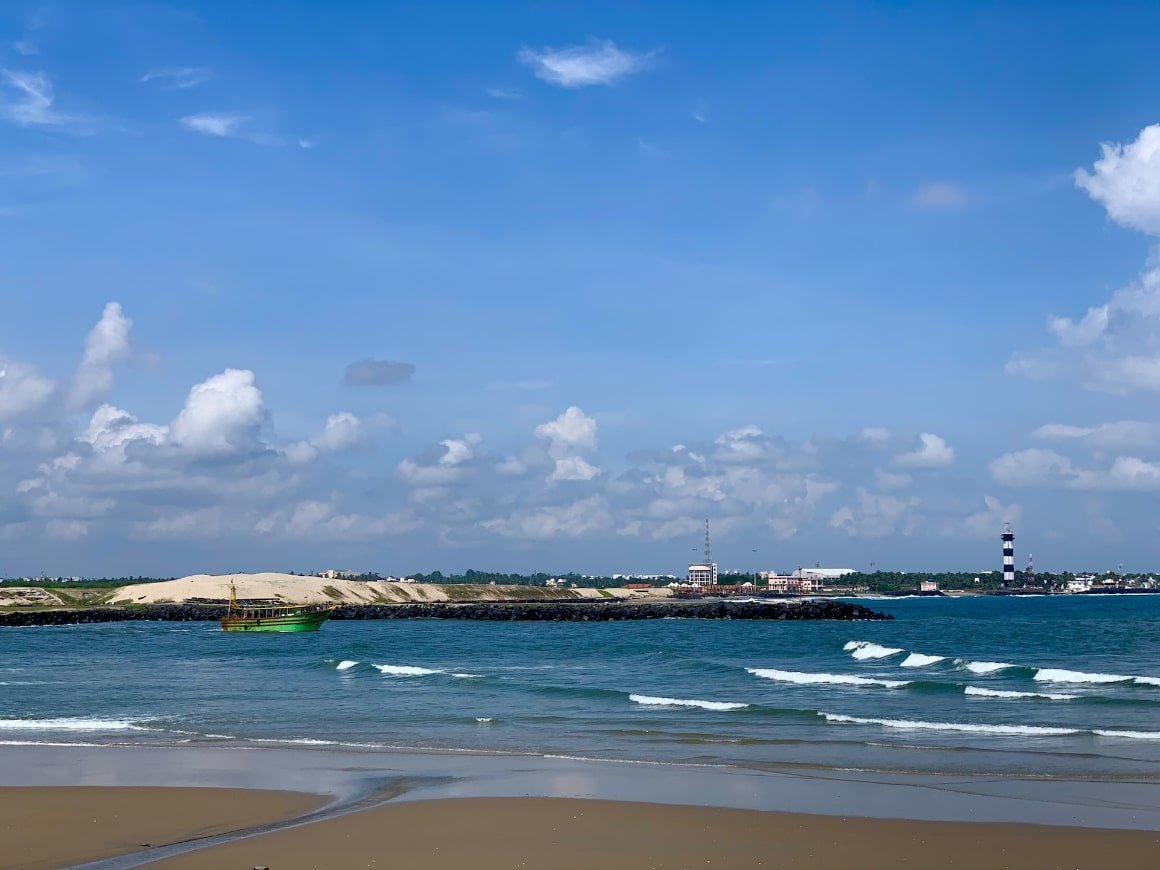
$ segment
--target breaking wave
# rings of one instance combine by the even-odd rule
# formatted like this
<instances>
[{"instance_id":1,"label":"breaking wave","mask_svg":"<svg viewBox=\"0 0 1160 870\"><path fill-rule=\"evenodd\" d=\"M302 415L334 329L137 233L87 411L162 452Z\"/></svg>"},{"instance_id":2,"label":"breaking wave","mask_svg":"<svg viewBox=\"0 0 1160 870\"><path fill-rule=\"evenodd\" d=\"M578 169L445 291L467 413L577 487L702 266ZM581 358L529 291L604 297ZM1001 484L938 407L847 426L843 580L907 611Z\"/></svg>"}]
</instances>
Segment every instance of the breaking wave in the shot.
<instances>
[{"instance_id":1,"label":"breaking wave","mask_svg":"<svg viewBox=\"0 0 1160 870\"><path fill-rule=\"evenodd\" d=\"M888 680L847 675L824 673L810 673L757 668L746 668L747 672L761 678L804 685L823 684L830 684L860 686L872 686L890 688L897 688L909 685L909 681Z\"/></svg>"},{"instance_id":2,"label":"breaking wave","mask_svg":"<svg viewBox=\"0 0 1160 870\"><path fill-rule=\"evenodd\" d=\"M955 659L956 664L975 674L984 675L1018 667L1010 663L986 661L972 661L960 659Z\"/></svg>"},{"instance_id":3,"label":"breaking wave","mask_svg":"<svg viewBox=\"0 0 1160 870\"><path fill-rule=\"evenodd\" d=\"M1096 684L1133 683L1139 685L1160 686L1160 678L1153 677L1099 673L1089 673L1053 668L1039 668L1034 677L1035 681L1081 684Z\"/></svg>"},{"instance_id":4,"label":"breaking wave","mask_svg":"<svg viewBox=\"0 0 1160 870\"><path fill-rule=\"evenodd\" d=\"M1002 690L996 690L972 686L967 686L964 691L964 695L1001 699L1042 699L1060 701L1074 700L1078 696L1058 693L1043 693Z\"/></svg>"},{"instance_id":5,"label":"breaking wave","mask_svg":"<svg viewBox=\"0 0 1160 870\"><path fill-rule=\"evenodd\" d=\"M391 676L430 676L444 673L443 670L412 666L385 664L375 664L372 666L384 675Z\"/></svg>"},{"instance_id":6,"label":"breaking wave","mask_svg":"<svg viewBox=\"0 0 1160 870\"><path fill-rule=\"evenodd\" d=\"M926 667L946 660L947 656L929 655L911 652L900 664L900 667L909 668Z\"/></svg>"},{"instance_id":7,"label":"breaking wave","mask_svg":"<svg viewBox=\"0 0 1160 870\"><path fill-rule=\"evenodd\" d=\"M1080 729L1023 725L978 724L970 723L936 722L861 717L821 712L818 714L830 722L844 724L873 725L906 730L924 730L980 733L1007 736L1062 736L1083 733Z\"/></svg>"},{"instance_id":8,"label":"breaking wave","mask_svg":"<svg viewBox=\"0 0 1160 870\"><path fill-rule=\"evenodd\" d=\"M843 649L851 653L852 657L858 660L878 659L892 656L905 651L901 648L892 648L866 641L850 641L844 645Z\"/></svg>"},{"instance_id":9,"label":"breaking wave","mask_svg":"<svg viewBox=\"0 0 1160 870\"><path fill-rule=\"evenodd\" d=\"M1123 730L1094 729L1093 734L1103 737L1150 740L1160 740L1160 732L1147 732Z\"/></svg>"},{"instance_id":10,"label":"breaking wave","mask_svg":"<svg viewBox=\"0 0 1160 870\"><path fill-rule=\"evenodd\" d=\"M0 719L0 730L23 731L76 731L80 732L137 731L155 730L138 726L131 720L87 718L79 717L63 717L44 719Z\"/></svg>"},{"instance_id":11,"label":"breaking wave","mask_svg":"<svg viewBox=\"0 0 1160 870\"><path fill-rule=\"evenodd\" d=\"M656 697L633 694L628 697L633 702L643 705L652 706L683 707L692 707L716 711L727 711L747 708L749 705L745 703L727 702L719 702L691 699L680 699L661 697Z\"/></svg>"},{"instance_id":12,"label":"breaking wave","mask_svg":"<svg viewBox=\"0 0 1160 870\"><path fill-rule=\"evenodd\" d=\"M343 660L336 665L336 670L341 671L347 670L358 665L359 661L347 660Z\"/></svg>"}]
</instances>

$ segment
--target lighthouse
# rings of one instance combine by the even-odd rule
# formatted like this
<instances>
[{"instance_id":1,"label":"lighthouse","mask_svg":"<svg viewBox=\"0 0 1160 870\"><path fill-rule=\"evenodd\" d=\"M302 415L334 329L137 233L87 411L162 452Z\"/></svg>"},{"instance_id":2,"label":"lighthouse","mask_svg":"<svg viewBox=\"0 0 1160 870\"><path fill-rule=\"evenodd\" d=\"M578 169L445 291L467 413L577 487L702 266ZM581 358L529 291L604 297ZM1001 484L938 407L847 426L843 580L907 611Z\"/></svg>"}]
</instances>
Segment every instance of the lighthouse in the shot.
<instances>
[{"instance_id":1,"label":"lighthouse","mask_svg":"<svg viewBox=\"0 0 1160 870\"><path fill-rule=\"evenodd\" d=\"M1005 525L1004 530L1001 536L1003 551L1003 588L1009 588L1014 586L1015 579L1014 556L1014 540L1015 536L1009 525Z\"/></svg>"}]
</instances>

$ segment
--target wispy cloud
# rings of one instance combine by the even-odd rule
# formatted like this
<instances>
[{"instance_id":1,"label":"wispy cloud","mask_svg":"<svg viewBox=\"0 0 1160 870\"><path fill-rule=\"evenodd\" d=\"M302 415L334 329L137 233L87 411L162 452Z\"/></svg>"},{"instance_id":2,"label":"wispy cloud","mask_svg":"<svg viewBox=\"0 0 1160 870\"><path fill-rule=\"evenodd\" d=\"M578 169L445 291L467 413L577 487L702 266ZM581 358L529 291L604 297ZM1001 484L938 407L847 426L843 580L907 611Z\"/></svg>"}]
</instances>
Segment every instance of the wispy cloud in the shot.
<instances>
[{"instance_id":1,"label":"wispy cloud","mask_svg":"<svg viewBox=\"0 0 1160 870\"><path fill-rule=\"evenodd\" d=\"M935 209L954 209L961 208L968 204L969 198L965 191L959 186L950 182L940 181L925 184L919 187L912 198L915 205L922 208Z\"/></svg>"},{"instance_id":2,"label":"wispy cloud","mask_svg":"<svg viewBox=\"0 0 1160 870\"><path fill-rule=\"evenodd\" d=\"M692 119L701 124L710 124L706 107L703 103L699 103L693 107L690 113Z\"/></svg>"},{"instance_id":3,"label":"wispy cloud","mask_svg":"<svg viewBox=\"0 0 1160 870\"><path fill-rule=\"evenodd\" d=\"M237 114L228 114L201 113L181 118L180 122L186 129L200 134L226 138L237 137L249 120L248 116Z\"/></svg>"},{"instance_id":4,"label":"wispy cloud","mask_svg":"<svg viewBox=\"0 0 1160 870\"><path fill-rule=\"evenodd\" d=\"M163 87L177 89L188 89L208 81L212 78L212 73L208 68L200 67L169 67L148 72L139 79L140 83L156 82Z\"/></svg>"},{"instance_id":5,"label":"wispy cloud","mask_svg":"<svg viewBox=\"0 0 1160 870\"><path fill-rule=\"evenodd\" d=\"M525 97L521 92L515 89L507 88L494 87L486 89L486 94L494 99L514 101L521 100Z\"/></svg>"},{"instance_id":6,"label":"wispy cloud","mask_svg":"<svg viewBox=\"0 0 1160 870\"><path fill-rule=\"evenodd\" d=\"M612 40L595 40L585 45L557 49L546 47L539 51L524 47L518 54L519 60L530 67L538 78L549 83L568 88L578 88L596 85L610 85L620 79L643 70L651 66L655 52L640 54L620 49Z\"/></svg>"},{"instance_id":7,"label":"wispy cloud","mask_svg":"<svg viewBox=\"0 0 1160 870\"><path fill-rule=\"evenodd\" d=\"M0 115L10 122L23 127L57 127L72 133L92 132L92 120L79 115L62 113L54 108L55 96L52 80L44 73L8 70L2 71L4 89L0 92Z\"/></svg>"}]
</instances>

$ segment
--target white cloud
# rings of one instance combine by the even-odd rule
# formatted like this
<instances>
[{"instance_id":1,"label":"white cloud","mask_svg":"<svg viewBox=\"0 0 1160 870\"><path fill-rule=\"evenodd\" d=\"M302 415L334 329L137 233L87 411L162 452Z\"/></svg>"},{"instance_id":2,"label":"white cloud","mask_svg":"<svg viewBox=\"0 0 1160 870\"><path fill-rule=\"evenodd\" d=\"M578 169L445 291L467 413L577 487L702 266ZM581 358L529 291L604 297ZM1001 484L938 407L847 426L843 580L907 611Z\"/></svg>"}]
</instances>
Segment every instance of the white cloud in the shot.
<instances>
[{"instance_id":1,"label":"white cloud","mask_svg":"<svg viewBox=\"0 0 1160 870\"><path fill-rule=\"evenodd\" d=\"M1046 326L1058 342L1058 347L1013 357L1006 366L1006 372L1035 379L1063 376L1075 377L1085 388L1121 394L1160 391L1160 265L1160 249L1154 250L1143 272L1136 280L1114 293L1106 303L1090 307L1081 318L1049 315ZM1126 145L1105 144L1092 172L1076 170L1076 184L1107 209L1108 217L1120 224L1160 237L1160 124L1144 128L1135 141Z\"/></svg>"},{"instance_id":2,"label":"white cloud","mask_svg":"<svg viewBox=\"0 0 1160 870\"><path fill-rule=\"evenodd\" d=\"M370 444L379 430L389 427L393 421L385 415L380 415L369 420L361 419L350 412L339 412L328 417L321 432L309 439L291 444L284 448L284 452L292 461L300 463L307 462L317 458L320 454L350 450Z\"/></svg>"},{"instance_id":3,"label":"white cloud","mask_svg":"<svg viewBox=\"0 0 1160 870\"><path fill-rule=\"evenodd\" d=\"M55 91L51 80L45 73L8 70L3 70L0 75L6 88L0 90L0 116L21 127L58 127L68 132L81 133L91 130L91 121L81 116L63 113L55 109Z\"/></svg>"},{"instance_id":4,"label":"white cloud","mask_svg":"<svg viewBox=\"0 0 1160 870\"><path fill-rule=\"evenodd\" d=\"M521 509L505 517L485 521L480 524L483 528L502 537L535 540L543 540L561 538L578 538L609 530L613 524L613 519L604 497L597 495L574 501L566 505Z\"/></svg>"},{"instance_id":5,"label":"white cloud","mask_svg":"<svg viewBox=\"0 0 1160 870\"><path fill-rule=\"evenodd\" d=\"M439 464L447 466L457 466L469 461L474 458L474 448L482 442L482 436L478 433L468 433L461 439L447 439L440 443L446 448L446 452L439 460Z\"/></svg>"},{"instance_id":6,"label":"white cloud","mask_svg":"<svg viewBox=\"0 0 1160 870\"><path fill-rule=\"evenodd\" d=\"M953 209L960 208L968 204L969 199L965 191L959 186L950 182L940 181L925 184L919 187L914 194L913 201L916 206L929 209Z\"/></svg>"},{"instance_id":7,"label":"white cloud","mask_svg":"<svg viewBox=\"0 0 1160 870\"><path fill-rule=\"evenodd\" d=\"M930 433L921 433L919 437L922 445L915 451L896 455L893 463L900 467L920 469L931 469L948 467L955 462L955 452L940 436Z\"/></svg>"},{"instance_id":8,"label":"white cloud","mask_svg":"<svg viewBox=\"0 0 1160 870\"><path fill-rule=\"evenodd\" d=\"M180 89L187 89L209 81L212 77L211 71L206 67L171 67L154 70L146 73L139 79L140 83L156 82L165 87Z\"/></svg>"},{"instance_id":9,"label":"white cloud","mask_svg":"<svg viewBox=\"0 0 1160 870\"><path fill-rule=\"evenodd\" d=\"M1076 465L1067 457L1053 451L1032 448L1005 454L992 461L988 466L991 476L999 483L1014 487L1061 488L1085 491L1160 491L1160 464L1129 456L1117 456L1107 468L1084 468Z\"/></svg>"},{"instance_id":10,"label":"white cloud","mask_svg":"<svg viewBox=\"0 0 1160 870\"><path fill-rule=\"evenodd\" d=\"M46 406L56 390L55 382L40 373L34 366L16 361L9 361L0 356L0 423L10 422L18 418L33 414Z\"/></svg>"},{"instance_id":11,"label":"white cloud","mask_svg":"<svg viewBox=\"0 0 1160 870\"><path fill-rule=\"evenodd\" d=\"M113 384L113 366L128 359L131 354L130 336L132 321L124 315L121 305L116 302L110 302L105 307L101 318L87 336L82 360L74 376L69 399L71 405L80 409L105 398Z\"/></svg>"},{"instance_id":12,"label":"white cloud","mask_svg":"<svg viewBox=\"0 0 1160 870\"><path fill-rule=\"evenodd\" d=\"M880 468L874 470L874 481L880 489L889 490L893 490L905 488L909 486L913 483L913 477L907 473L900 473L890 472Z\"/></svg>"},{"instance_id":13,"label":"white cloud","mask_svg":"<svg viewBox=\"0 0 1160 870\"><path fill-rule=\"evenodd\" d=\"M1092 199L1104 206L1110 218L1124 226L1134 228L1154 236L1160 236L1160 124L1153 124L1141 130L1136 140L1126 145L1111 143L1101 143L1101 158L1095 162L1091 173L1081 169L1075 170L1076 185L1086 191Z\"/></svg>"},{"instance_id":14,"label":"white cloud","mask_svg":"<svg viewBox=\"0 0 1160 870\"><path fill-rule=\"evenodd\" d=\"M890 440L892 436L891 431L884 427L864 427L858 435L863 440L878 444L884 443Z\"/></svg>"},{"instance_id":15,"label":"white cloud","mask_svg":"<svg viewBox=\"0 0 1160 870\"><path fill-rule=\"evenodd\" d=\"M1133 421L1120 421L1101 424L1087 427L1055 423L1044 424L1034 431L1030 437L1041 440L1062 441L1073 441L1097 448L1116 449L1155 445L1160 438L1160 426L1153 423Z\"/></svg>"},{"instance_id":16,"label":"white cloud","mask_svg":"<svg viewBox=\"0 0 1160 870\"><path fill-rule=\"evenodd\" d=\"M534 431L535 437L549 441L549 453L555 458L562 458L572 450L594 449L597 443L597 423L595 419L588 416L577 406L570 406L554 420L538 425Z\"/></svg>"},{"instance_id":17,"label":"white cloud","mask_svg":"<svg viewBox=\"0 0 1160 870\"><path fill-rule=\"evenodd\" d=\"M888 495L875 494L859 487L855 492L856 502L852 505L843 506L833 513L830 520L830 527L846 532L850 536L870 539L887 537L898 533L909 534L915 529L911 510L919 504L917 498L904 499Z\"/></svg>"},{"instance_id":18,"label":"white cloud","mask_svg":"<svg viewBox=\"0 0 1160 870\"><path fill-rule=\"evenodd\" d=\"M589 481L599 475L600 469L590 464L580 457L571 456L555 460L555 467L548 480L555 481Z\"/></svg>"},{"instance_id":19,"label":"white cloud","mask_svg":"<svg viewBox=\"0 0 1160 870\"><path fill-rule=\"evenodd\" d=\"M990 495L984 495L984 510L971 514L957 521L953 521L944 527L943 534L949 536L973 538L983 540L994 538L1005 523L1017 525L1022 515L1022 508L1017 504L1005 505L998 499Z\"/></svg>"},{"instance_id":20,"label":"white cloud","mask_svg":"<svg viewBox=\"0 0 1160 870\"><path fill-rule=\"evenodd\" d=\"M200 134L226 138L237 137L249 120L247 116L239 114L221 113L217 114L209 113L201 113L181 118L180 122L186 129Z\"/></svg>"},{"instance_id":21,"label":"white cloud","mask_svg":"<svg viewBox=\"0 0 1160 870\"><path fill-rule=\"evenodd\" d=\"M652 62L653 54L637 54L620 49L610 40L593 41L586 45L558 49L548 48L538 51L528 48L522 49L518 55L520 61L532 68L535 75L546 82L568 88L578 88L595 85L609 85L624 77L646 69Z\"/></svg>"},{"instance_id":22,"label":"white cloud","mask_svg":"<svg viewBox=\"0 0 1160 870\"><path fill-rule=\"evenodd\" d=\"M171 426L170 435L172 441L186 450L203 455L222 455L251 451L261 447L259 431L267 416L261 392L256 386L254 372L247 370L227 369L220 374L211 377L191 389L184 406Z\"/></svg>"}]
</instances>

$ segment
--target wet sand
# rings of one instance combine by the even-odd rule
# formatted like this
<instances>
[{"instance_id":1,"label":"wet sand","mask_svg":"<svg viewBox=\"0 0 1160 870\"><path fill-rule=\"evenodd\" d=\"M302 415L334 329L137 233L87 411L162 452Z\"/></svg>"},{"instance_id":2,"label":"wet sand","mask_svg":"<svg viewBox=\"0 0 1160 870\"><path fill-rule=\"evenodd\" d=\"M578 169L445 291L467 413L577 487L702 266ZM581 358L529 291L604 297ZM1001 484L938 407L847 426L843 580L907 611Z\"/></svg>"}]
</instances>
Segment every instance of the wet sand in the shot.
<instances>
[{"instance_id":1,"label":"wet sand","mask_svg":"<svg viewBox=\"0 0 1160 870\"><path fill-rule=\"evenodd\" d=\"M56 786L0 788L0 866L7 868L58 868L93 860L143 851L146 845L157 846L244 829L302 815L326 802L318 796L282 791L202 788L82 787Z\"/></svg>"},{"instance_id":2,"label":"wet sand","mask_svg":"<svg viewBox=\"0 0 1160 870\"><path fill-rule=\"evenodd\" d=\"M482 798L422 801L394 804L213 847L148 865L159 870L267 866L281 870L370 867L405 867L409 870L509 870L513 868L558 868L562 870L678 868L883 868L999 868L1095 870L1160 866L1160 833L985 823L910 822L574 799Z\"/></svg>"}]
</instances>

